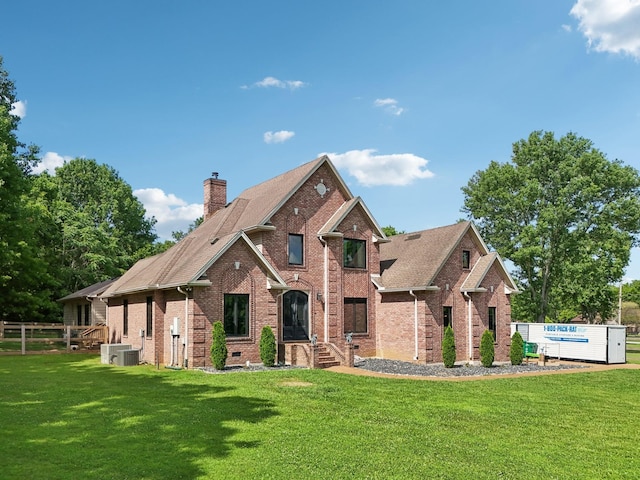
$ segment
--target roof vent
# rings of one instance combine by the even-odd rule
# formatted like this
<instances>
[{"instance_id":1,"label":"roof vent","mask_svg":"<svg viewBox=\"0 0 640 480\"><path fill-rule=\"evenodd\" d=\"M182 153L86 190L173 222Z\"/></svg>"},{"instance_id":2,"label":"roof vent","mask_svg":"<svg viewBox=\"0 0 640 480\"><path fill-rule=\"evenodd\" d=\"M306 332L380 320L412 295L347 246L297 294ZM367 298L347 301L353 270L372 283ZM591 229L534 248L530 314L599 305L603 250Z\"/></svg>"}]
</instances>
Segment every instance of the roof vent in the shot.
<instances>
[{"instance_id":1,"label":"roof vent","mask_svg":"<svg viewBox=\"0 0 640 480\"><path fill-rule=\"evenodd\" d=\"M421 236L421 234L417 233L419 234L414 234L408 235L405 239L405 241L419 239Z\"/></svg>"}]
</instances>

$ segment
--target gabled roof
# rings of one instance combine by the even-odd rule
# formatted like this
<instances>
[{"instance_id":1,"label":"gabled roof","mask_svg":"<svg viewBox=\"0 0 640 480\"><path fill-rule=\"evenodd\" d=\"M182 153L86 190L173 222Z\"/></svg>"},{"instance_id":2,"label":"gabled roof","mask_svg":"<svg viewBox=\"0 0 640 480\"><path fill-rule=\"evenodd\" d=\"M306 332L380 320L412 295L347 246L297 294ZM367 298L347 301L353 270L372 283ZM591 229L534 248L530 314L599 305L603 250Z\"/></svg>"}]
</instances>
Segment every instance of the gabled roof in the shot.
<instances>
[{"instance_id":1,"label":"gabled roof","mask_svg":"<svg viewBox=\"0 0 640 480\"><path fill-rule=\"evenodd\" d=\"M57 300L59 302L63 302L78 299L90 299L95 298L99 296L112 284L118 279L114 278L99 282L72 293L68 295Z\"/></svg>"},{"instance_id":2,"label":"gabled roof","mask_svg":"<svg viewBox=\"0 0 640 480\"><path fill-rule=\"evenodd\" d=\"M462 239L467 233L471 234L482 256L489 255L489 250L472 222L462 222L452 225L390 237L390 242L380 246L381 272L380 277L374 280L380 291L401 291L438 289L432 284L442 268Z\"/></svg>"},{"instance_id":3,"label":"gabled roof","mask_svg":"<svg viewBox=\"0 0 640 480\"><path fill-rule=\"evenodd\" d=\"M463 292L483 292L487 290L480 286L488 272L494 264L497 264L498 270L504 280L508 294L513 293L519 293L516 285L497 252L492 252L482 256L474 266L466 279L460 289Z\"/></svg>"},{"instance_id":4,"label":"gabled roof","mask_svg":"<svg viewBox=\"0 0 640 480\"><path fill-rule=\"evenodd\" d=\"M247 230L268 226L271 218L314 173L323 166L327 166L332 172L338 182L338 186L347 199L353 199L352 194L327 156L322 156L317 159L264 182L244 190L233 203L238 202L243 203L242 211L235 220L235 222L229 222L226 226L229 231ZM222 211L217 211L207 222L211 221Z\"/></svg>"},{"instance_id":5,"label":"gabled roof","mask_svg":"<svg viewBox=\"0 0 640 480\"><path fill-rule=\"evenodd\" d=\"M353 196L327 156L323 156L285 173L245 190L235 199L225 207L215 212L195 230L165 252L139 261L105 292L103 296L115 296L146 290L172 288L189 285L193 286L210 284L201 276L230 246L239 241L245 242L266 270L271 288L282 288L284 282L275 270L244 233L259 230L268 230L274 228L270 223L270 219L295 192L321 167L326 166L335 176L337 186L350 201Z\"/></svg>"},{"instance_id":6,"label":"gabled roof","mask_svg":"<svg viewBox=\"0 0 640 480\"><path fill-rule=\"evenodd\" d=\"M388 241L384 233L360 197L355 197L345 202L324 225L318 233L318 236L343 236L337 230L339 226L346 217L350 213L357 207L361 208L366 218L374 228L374 239L378 242L384 242Z\"/></svg>"}]
</instances>

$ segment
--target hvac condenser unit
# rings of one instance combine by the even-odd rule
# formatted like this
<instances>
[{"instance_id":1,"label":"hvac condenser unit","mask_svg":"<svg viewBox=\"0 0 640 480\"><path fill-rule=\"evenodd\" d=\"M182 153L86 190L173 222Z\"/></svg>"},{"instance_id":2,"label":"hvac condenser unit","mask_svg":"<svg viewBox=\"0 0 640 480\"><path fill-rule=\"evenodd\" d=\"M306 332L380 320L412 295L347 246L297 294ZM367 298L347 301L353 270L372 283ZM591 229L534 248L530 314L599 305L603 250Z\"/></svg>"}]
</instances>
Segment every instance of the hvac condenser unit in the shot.
<instances>
[{"instance_id":1,"label":"hvac condenser unit","mask_svg":"<svg viewBox=\"0 0 640 480\"><path fill-rule=\"evenodd\" d=\"M118 366L134 366L139 364L139 350L130 349L128 350L122 350L118 351L115 360L115 364Z\"/></svg>"},{"instance_id":2,"label":"hvac condenser unit","mask_svg":"<svg viewBox=\"0 0 640 480\"><path fill-rule=\"evenodd\" d=\"M101 364L109 364L114 363L117 352L121 350L128 350L132 348L132 345L128 344L101 344Z\"/></svg>"}]
</instances>

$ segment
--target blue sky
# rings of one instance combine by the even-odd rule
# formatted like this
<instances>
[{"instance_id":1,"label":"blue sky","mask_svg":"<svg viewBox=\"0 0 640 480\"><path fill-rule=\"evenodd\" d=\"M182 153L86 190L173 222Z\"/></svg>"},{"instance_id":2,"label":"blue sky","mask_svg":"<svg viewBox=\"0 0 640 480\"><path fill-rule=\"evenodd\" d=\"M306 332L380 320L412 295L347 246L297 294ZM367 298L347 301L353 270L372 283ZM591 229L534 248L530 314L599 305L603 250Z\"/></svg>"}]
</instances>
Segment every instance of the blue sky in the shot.
<instances>
[{"instance_id":1,"label":"blue sky","mask_svg":"<svg viewBox=\"0 0 640 480\"><path fill-rule=\"evenodd\" d=\"M640 0L456 0L445 2L418 0L328 0L321 2L262 0L206 1L112 0L108 2L20 0L3 4L0 52L21 100L13 110L21 115L20 140L41 146L42 168L52 170L70 157L88 157L115 168L158 221L157 234L168 239L172 230L183 230L202 213L202 182L215 170L228 182L229 201L246 188L324 154L329 153L355 196L360 195L380 224L411 231L455 223L462 215L462 185L492 160L508 162L512 144L535 130L554 131L558 137L572 131L589 139L608 156L640 169ZM640 250L635 248L625 279L640 279Z\"/></svg>"}]
</instances>

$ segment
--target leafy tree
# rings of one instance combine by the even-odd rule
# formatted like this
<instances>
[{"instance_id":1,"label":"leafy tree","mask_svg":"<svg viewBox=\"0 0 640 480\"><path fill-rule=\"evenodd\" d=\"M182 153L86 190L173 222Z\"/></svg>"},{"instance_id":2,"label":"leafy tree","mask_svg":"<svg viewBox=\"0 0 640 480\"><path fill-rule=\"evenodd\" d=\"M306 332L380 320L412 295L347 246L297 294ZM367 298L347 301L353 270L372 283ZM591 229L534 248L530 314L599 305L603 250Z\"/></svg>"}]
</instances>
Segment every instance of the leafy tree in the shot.
<instances>
[{"instance_id":1,"label":"leafy tree","mask_svg":"<svg viewBox=\"0 0 640 480\"><path fill-rule=\"evenodd\" d=\"M137 260L147 255L156 236L153 232L154 219L146 219L143 205L133 194L131 188L112 167L97 163L94 159L76 158L57 168L54 177L44 172L33 181L32 196L39 199L41 208L49 212L51 219L50 246L50 262L61 280L63 290L68 293L100 281L120 275Z\"/></svg>"},{"instance_id":2,"label":"leafy tree","mask_svg":"<svg viewBox=\"0 0 640 480\"><path fill-rule=\"evenodd\" d=\"M276 342L274 333L270 326L264 326L262 329L259 347L260 351L260 356L261 360L266 367L271 367L275 364L276 350Z\"/></svg>"},{"instance_id":3,"label":"leafy tree","mask_svg":"<svg viewBox=\"0 0 640 480\"><path fill-rule=\"evenodd\" d=\"M186 232L180 231L173 231L172 233L173 243L179 242L181 240L198 227L203 222L204 218L202 215L189 225Z\"/></svg>"},{"instance_id":4,"label":"leafy tree","mask_svg":"<svg viewBox=\"0 0 640 480\"><path fill-rule=\"evenodd\" d=\"M387 237L407 233L404 231L399 231L394 227L390 225L389 226L381 227L383 232Z\"/></svg>"},{"instance_id":5,"label":"leafy tree","mask_svg":"<svg viewBox=\"0 0 640 480\"><path fill-rule=\"evenodd\" d=\"M524 342L522 337L520 333L517 331L511 336L510 355L511 365L521 365L523 360L524 352Z\"/></svg>"},{"instance_id":6,"label":"leafy tree","mask_svg":"<svg viewBox=\"0 0 640 480\"><path fill-rule=\"evenodd\" d=\"M480 352L481 362L484 367L491 367L495 358L494 341L493 333L489 330L485 330L481 338L480 348Z\"/></svg>"},{"instance_id":7,"label":"leafy tree","mask_svg":"<svg viewBox=\"0 0 640 480\"><path fill-rule=\"evenodd\" d=\"M622 285L622 297L624 301L633 302L640 305L640 280L633 280L632 282ZM614 288L616 296L618 293L618 287Z\"/></svg>"},{"instance_id":8,"label":"leafy tree","mask_svg":"<svg viewBox=\"0 0 640 480\"><path fill-rule=\"evenodd\" d=\"M213 322L212 341L210 349L211 359L213 366L218 370L223 370L225 366L228 353L226 342L226 337L223 324L219 321Z\"/></svg>"},{"instance_id":9,"label":"leafy tree","mask_svg":"<svg viewBox=\"0 0 640 480\"><path fill-rule=\"evenodd\" d=\"M445 329L442 342L442 351L444 367L451 368L455 365L456 359L456 355L455 336L453 330L451 326L447 326Z\"/></svg>"},{"instance_id":10,"label":"leafy tree","mask_svg":"<svg viewBox=\"0 0 640 480\"><path fill-rule=\"evenodd\" d=\"M593 320L598 313L603 319L609 316L612 306L607 286L620 280L629 261L631 247L636 244L640 230L640 177L637 171L617 160L610 161L588 140L570 133L557 140L551 132L537 132L514 144L511 163L491 162L487 169L476 173L462 190L465 196L463 210L477 225L484 239L504 257L510 259L515 267L514 275L519 282L523 293L514 299L514 312L519 317L542 322L548 317L555 320L560 309L576 307L584 317Z\"/></svg>"},{"instance_id":11,"label":"leafy tree","mask_svg":"<svg viewBox=\"0 0 640 480\"><path fill-rule=\"evenodd\" d=\"M30 169L37 161L37 146L27 146L18 140L17 133L20 118L12 113L13 106L17 101L14 85L3 66L3 60L0 55L0 293L0 320L26 321L43 319L48 312L57 308L50 300L49 295L53 280L47 273L45 256L35 241L39 234L40 220L38 212L29 202Z\"/></svg>"}]
</instances>

